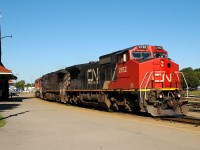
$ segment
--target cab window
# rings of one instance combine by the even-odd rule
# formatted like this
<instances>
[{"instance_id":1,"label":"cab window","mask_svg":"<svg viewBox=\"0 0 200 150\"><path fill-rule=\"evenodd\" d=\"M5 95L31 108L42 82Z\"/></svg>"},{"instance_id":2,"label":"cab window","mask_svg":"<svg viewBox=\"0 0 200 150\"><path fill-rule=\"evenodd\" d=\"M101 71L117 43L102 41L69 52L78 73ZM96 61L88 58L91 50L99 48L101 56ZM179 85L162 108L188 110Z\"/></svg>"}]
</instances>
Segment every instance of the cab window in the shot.
<instances>
[{"instance_id":1,"label":"cab window","mask_svg":"<svg viewBox=\"0 0 200 150\"><path fill-rule=\"evenodd\" d=\"M151 53L149 52L133 52L132 55L134 59L147 59L151 58Z\"/></svg>"},{"instance_id":2,"label":"cab window","mask_svg":"<svg viewBox=\"0 0 200 150\"><path fill-rule=\"evenodd\" d=\"M167 54L165 53L160 53L156 52L155 54L154 52L154 58L167 58Z\"/></svg>"}]
</instances>

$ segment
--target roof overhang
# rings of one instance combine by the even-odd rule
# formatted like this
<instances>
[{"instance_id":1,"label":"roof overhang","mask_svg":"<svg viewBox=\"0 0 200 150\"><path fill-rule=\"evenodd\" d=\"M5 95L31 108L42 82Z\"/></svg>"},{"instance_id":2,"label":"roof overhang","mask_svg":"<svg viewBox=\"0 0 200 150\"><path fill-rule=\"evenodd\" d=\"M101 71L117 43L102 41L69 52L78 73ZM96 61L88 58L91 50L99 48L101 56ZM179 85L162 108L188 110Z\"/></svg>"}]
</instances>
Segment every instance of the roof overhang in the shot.
<instances>
[{"instance_id":1,"label":"roof overhang","mask_svg":"<svg viewBox=\"0 0 200 150\"><path fill-rule=\"evenodd\" d=\"M1 64L0 67L0 79L3 79L8 80L12 79L16 80L17 78L18 77L14 76L12 72L10 71L12 70L9 70L3 66Z\"/></svg>"}]
</instances>

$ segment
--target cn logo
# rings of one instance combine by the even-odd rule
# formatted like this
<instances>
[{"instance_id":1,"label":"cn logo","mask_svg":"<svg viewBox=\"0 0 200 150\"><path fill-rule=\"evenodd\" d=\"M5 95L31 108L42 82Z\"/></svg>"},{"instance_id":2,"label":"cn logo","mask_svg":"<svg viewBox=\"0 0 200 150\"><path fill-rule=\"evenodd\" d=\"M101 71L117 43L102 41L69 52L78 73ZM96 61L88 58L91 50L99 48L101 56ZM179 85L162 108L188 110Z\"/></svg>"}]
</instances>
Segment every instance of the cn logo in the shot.
<instances>
[{"instance_id":1,"label":"cn logo","mask_svg":"<svg viewBox=\"0 0 200 150\"><path fill-rule=\"evenodd\" d=\"M170 74L166 75L168 74L162 73L164 74L160 73L156 73L155 75L155 79L154 82L158 83L168 81L168 82L172 82L172 75Z\"/></svg>"},{"instance_id":2,"label":"cn logo","mask_svg":"<svg viewBox=\"0 0 200 150\"><path fill-rule=\"evenodd\" d=\"M88 69L87 72L87 76L88 84L98 84L99 82L99 69L97 68L95 72L95 69Z\"/></svg>"}]
</instances>

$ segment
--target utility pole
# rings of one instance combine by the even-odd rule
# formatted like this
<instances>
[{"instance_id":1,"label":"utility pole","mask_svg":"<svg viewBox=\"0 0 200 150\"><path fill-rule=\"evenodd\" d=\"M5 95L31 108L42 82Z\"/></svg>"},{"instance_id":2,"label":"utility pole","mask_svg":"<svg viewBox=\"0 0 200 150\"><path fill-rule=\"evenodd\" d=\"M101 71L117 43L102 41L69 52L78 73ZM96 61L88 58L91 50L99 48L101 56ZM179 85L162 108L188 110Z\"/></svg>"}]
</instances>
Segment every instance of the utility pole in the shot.
<instances>
[{"instance_id":1,"label":"utility pole","mask_svg":"<svg viewBox=\"0 0 200 150\"><path fill-rule=\"evenodd\" d=\"M12 38L12 35L8 36L5 36L1 37L1 25L0 27L0 65L3 66L4 66L2 62L2 53L1 40L4 38L8 38L8 37Z\"/></svg>"}]
</instances>

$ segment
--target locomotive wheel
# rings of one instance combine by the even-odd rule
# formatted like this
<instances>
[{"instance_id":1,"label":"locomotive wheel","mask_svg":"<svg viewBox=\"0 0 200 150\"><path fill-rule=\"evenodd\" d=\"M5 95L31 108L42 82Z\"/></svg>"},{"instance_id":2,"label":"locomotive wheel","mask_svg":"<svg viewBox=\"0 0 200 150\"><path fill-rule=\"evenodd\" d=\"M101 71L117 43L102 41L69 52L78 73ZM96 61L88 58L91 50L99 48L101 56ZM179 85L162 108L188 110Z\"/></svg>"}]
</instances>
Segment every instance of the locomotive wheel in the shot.
<instances>
[{"instance_id":1,"label":"locomotive wheel","mask_svg":"<svg viewBox=\"0 0 200 150\"><path fill-rule=\"evenodd\" d=\"M46 94L43 95L43 100L47 100Z\"/></svg>"},{"instance_id":2,"label":"locomotive wheel","mask_svg":"<svg viewBox=\"0 0 200 150\"><path fill-rule=\"evenodd\" d=\"M112 106L113 110L115 111L119 111L119 108L117 104L115 102Z\"/></svg>"}]
</instances>

